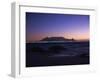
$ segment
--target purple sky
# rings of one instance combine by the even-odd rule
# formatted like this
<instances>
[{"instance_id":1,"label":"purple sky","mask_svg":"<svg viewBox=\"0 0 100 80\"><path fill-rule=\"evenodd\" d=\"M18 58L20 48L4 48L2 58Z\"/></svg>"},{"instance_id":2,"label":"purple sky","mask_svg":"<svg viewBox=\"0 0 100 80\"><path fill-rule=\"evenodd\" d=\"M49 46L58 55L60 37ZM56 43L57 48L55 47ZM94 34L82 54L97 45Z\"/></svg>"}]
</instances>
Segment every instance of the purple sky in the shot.
<instances>
[{"instance_id":1,"label":"purple sky","mask_svg":"<svg viewBox=\"0 0 100 80\"><path fill-rule=\"evenodd\" d=\"M43 13L35 13L27 12L26 15L26 40L27 42L31 42L35 41L40 40L45 37L58 37L73 38L78 40L82 40L89 39L89 15L83 15L67 14L59 14Z\"/></svg>"}]
</instances>

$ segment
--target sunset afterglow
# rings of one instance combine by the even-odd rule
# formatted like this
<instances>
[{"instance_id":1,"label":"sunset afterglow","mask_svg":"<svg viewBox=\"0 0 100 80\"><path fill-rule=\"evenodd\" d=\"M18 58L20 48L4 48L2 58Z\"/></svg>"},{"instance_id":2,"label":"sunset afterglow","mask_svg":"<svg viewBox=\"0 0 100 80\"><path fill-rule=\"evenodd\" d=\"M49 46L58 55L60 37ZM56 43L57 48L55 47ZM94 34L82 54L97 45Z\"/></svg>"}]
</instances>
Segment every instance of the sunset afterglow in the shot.
<instances>
[{"instance_id":1,"label":"sunset afterglow","mask_svg":"<svg viewBox=\"0 0 100 80\"><path fill-rule=\"evenodd\" d=\"M45 37L64 37L70 39L74 38L76 40L89 40L89 15L81 15L77 14L79 15L71 14L59 14L43 13L35 13L27 12L26 15L26 39L27 43L29 42L38 41Z\"/></svg>"}]
</instances>

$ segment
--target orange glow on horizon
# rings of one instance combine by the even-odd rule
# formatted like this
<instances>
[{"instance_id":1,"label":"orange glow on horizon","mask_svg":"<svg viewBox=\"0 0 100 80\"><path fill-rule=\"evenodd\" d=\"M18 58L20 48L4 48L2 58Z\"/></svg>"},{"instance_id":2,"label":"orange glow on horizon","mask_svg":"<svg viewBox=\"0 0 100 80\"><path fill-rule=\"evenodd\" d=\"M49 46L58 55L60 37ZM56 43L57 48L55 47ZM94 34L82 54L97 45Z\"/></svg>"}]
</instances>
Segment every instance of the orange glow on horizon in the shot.
<instances>
[{"instance_id":1,"label":"orange glow on horizon","mask_svg":"<svg viewBox=\"0 0 100 80\"><path fill-rule=\"evenodd\" d=\"M87 35L73 35L69 36L65 36L65 38L67 38L72 39L72 38L76 40L89 40L89 36Z\"/></svg>"},{"instance_id":2,"label":"orange glow on horizon","mask_svg":"<svg viewBox=\"0 0 100 80\"><path fill-rule=\"evenodd\" d=\"M89 40L89 34L73 34L69 35L65 36L67 35L60 36L62 35L49 36L40 36L42 35L35 36L37 35L32 36L32 35L28 38L29 40L28 41L26 40L28 42L38 41L46 37L63 37L67 39L72 39L72 38L76 40Z\"/></svg>"}]
</instances>

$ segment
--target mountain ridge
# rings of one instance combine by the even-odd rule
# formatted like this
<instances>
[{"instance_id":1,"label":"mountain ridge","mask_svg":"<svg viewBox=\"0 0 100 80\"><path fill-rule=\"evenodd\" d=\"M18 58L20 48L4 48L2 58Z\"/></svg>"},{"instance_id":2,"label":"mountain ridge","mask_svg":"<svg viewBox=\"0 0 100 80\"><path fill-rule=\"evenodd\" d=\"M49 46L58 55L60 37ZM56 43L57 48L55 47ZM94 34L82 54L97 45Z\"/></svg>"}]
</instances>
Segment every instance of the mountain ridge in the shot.
<instances>
[{"instance_id":1,"label":"mountain ridge","mask_svg":"<svg viewBox=\"0 0 100 80\"><path fill-rule=\"evenodd\" d=\"M74 38L70 39L62 37L46 37L40 40L41 41L75 41L75 39Z\"/></svg>"}]
</instances>

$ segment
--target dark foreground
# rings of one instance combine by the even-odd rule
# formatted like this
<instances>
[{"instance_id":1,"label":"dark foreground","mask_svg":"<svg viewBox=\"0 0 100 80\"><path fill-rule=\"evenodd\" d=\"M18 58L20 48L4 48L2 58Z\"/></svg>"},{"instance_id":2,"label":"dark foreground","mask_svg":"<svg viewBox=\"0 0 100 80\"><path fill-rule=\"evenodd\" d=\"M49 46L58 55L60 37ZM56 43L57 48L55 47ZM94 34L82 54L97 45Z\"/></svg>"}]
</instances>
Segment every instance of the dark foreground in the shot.
<instances>
[{"instance_id":1,"label":"dark foreground","mask_svg":"<svg viewBox=\"0 0 100 80\"><path fill-rule=\"evenodd\" d=\"M64 43L27 43L26 46L26 67L33 67L46 66L50 66L65 65L76 65L85 64L89 64L89 42L68 42Z\"/></svg>"}]
</instances>

